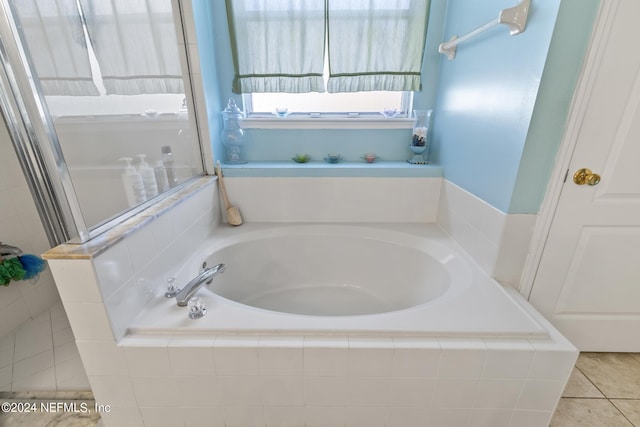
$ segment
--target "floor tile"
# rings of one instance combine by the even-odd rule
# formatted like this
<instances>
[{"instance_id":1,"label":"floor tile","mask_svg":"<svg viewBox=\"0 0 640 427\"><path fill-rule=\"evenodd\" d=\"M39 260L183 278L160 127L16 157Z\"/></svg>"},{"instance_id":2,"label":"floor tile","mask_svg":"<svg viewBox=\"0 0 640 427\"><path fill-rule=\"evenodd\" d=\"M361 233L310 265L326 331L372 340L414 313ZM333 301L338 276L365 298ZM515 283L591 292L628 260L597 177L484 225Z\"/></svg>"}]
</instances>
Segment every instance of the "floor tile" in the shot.
<instances>
[{"instance_id":1,"label":"floor tile","mask_svg":"<svg viewBox=\"0 0 640 427\"><path fill-rule=\"evenodd\" d=\"M640 400L613 399L612 398L612 402L635 426L640 426Z\"/></svg>"},{"instance_id":2,"label":"floor tile","mask_svg":"<svg viewBox=\"0 0 640 427\"><path fill-rule=\"evenodd\" d=\"M585 375L576 368L574 368L567 384L563 392L562 397L587 398L604 398L603 394L601 393Z\"/></svg>"},{"instance_id":3,"label":"floor tile","mask_svg":"<svg viewBox=\"0 0 640 427\"><path fill-rule=\"evenodd\" d=\"M599 426L614 427L634 427L620 412L612 403L605 399L586 399L562 398L550 423L550 427L586 426L593 427Z\"/></svg>"},{"instance_id":4,"label":"floor tile","mask_svg":"<svg viewBox=\"0 0 640 427\"><path fill-rule=\"evenodd\" d=\"M593 382L600 391L608 398L617 398L640 399L640 361L635 354L627 353L582 353L579 357L576 365L583 374Z\"/></svg>"},{"instance_id":5,"label":"floor tile","mask_svg":"<svg viewBox=\"0 0 640 427\"><path fill-rule=\"evenodd\" d=\"M15 337L15 349L14 360L19 361L36 355L48 350L52 350L53 346L51 324L49 312L46 312L41 315L25 323L17 329Z\"/></svg>"}]
</instances>

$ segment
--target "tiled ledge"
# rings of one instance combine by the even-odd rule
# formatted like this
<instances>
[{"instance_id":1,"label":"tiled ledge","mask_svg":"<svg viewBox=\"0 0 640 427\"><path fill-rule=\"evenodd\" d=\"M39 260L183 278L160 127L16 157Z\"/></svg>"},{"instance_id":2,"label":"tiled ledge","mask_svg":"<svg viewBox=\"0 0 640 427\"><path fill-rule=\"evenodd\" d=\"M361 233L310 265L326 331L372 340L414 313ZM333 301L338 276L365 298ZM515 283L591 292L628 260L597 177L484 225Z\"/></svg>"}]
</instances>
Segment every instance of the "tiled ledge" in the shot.
<instances>
[{"instance_id":1,"label":"tiled ledge","mask_svg":"<svg viewBox=\"0 0 640 427\"><path fill-rule=\"evenodd\" d=\"M45 259L90 259L100 254L121 240L127 235L165 213L175 206L187 199L201 189L217 180L216 176L202 176L189 180L174 192L170 192L151 206L136 215L131 217L102 234L82 244L64 243L53 248L41 255Z\"/></svg>"},{"instance_id":2,"label":"tiled ledge","mask_svg":"<svg viewBox=\"0 0 640 427\"><path fill-rule=\"evenodd\" d=\"M305 163L296 163L292 161L254 161L244 164L222 164L225 177L443 177L443 168L438 165L429 164L425 165L418 165L410 164L405 161L378 161L373 163L346 161L334 164L330 164L323 161L312 161Z\"/></svg>"}]
</instances>

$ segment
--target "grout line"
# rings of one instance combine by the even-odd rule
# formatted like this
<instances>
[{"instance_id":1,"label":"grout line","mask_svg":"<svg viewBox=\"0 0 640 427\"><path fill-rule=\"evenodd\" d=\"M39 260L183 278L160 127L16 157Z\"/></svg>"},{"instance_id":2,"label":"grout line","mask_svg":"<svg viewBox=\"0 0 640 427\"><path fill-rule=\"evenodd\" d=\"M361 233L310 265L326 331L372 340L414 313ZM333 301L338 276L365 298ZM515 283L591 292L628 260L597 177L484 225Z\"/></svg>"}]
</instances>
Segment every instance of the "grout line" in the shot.
<instances>
[{"instance_id":1,"label":"grout line","mask_svg":"<svg viewBox=\"0 0 640 427\"><path fill-rule=\"evenodd\" d=\"M53 337L54 332L53 329L53 324L54 322L52 317L52 313L51 306L48 311L49 315L50 327L50 338L53 351L52 357L53 359L53 365L54 379L55 389L57 392L58 388L58 377L57 372L56 353L56 349Z\"/></svg>"},{"instance_id":2,"label":"grout line","mask_svg":"<svg viewBox=\"0 0 640 427\"><path fill-rule=\"evenodd\" d=\"M609 399L607 399L620 414L629 422L631 426L635 426L635 425L626 415L614 402Z\"/></svg>"}]
</instances>

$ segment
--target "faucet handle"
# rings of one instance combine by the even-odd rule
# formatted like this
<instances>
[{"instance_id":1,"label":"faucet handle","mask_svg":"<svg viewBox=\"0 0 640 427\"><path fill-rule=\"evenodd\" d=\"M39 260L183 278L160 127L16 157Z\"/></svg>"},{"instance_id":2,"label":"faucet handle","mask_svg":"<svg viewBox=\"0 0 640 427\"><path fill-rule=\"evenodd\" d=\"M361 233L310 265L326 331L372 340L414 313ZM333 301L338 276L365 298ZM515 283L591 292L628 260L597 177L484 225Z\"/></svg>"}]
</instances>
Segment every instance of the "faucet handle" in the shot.
<instances>
[{"instance_id":1,"label":"faucet handle","mask_svg":"<svg viewBox=\"0 0 640 427\"><path fill-rule=\"evenodd\" d=\"M199 297L192 297L188 302L189 313L188 314L189 318L194 319L198 319L202 317L206 314L206 308L204 304Z\"/></svg>"},{"instance_id":2,"label":"faucet handle","mask_svg":"<svg viewBox=\"0 0 640 427\"><path fill-rule=\"evenodd\" d=\"M177 288L175 285L175 279L174 277L170 277L170 278L166 280L167 284L167 289L164 295L167 298L174 298L179 293L181 289Z\"/></svg>"}]
</instances>

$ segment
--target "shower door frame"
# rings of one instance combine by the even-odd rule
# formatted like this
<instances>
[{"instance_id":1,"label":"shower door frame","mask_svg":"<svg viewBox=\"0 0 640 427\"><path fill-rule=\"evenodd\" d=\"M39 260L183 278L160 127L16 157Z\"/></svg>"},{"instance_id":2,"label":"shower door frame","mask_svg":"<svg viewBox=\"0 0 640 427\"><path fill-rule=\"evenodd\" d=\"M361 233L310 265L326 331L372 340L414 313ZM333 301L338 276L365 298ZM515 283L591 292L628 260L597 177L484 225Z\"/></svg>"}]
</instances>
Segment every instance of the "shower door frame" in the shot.
<instances>
[{"instance_id":1,"label":"shower door frame","mask_svg":"<svg viewBox=\"0 0 640 427\"><path fill-rule=\"evenodd\" d=\"M160 198L145 202L110 219L93 228L87 227L62 150L38 80L26 46L21 42L24 38L14 19L15 14L8 0L0 0L0 106L16 152L51 246L63 243L83 243L101 234L130 217L178 191L196 176L162 194ZM187 76L189 84L185 84L185 95L190 105L195 107L190 59L186 48L183 7L179 2L171 1L176 8L174 12L178 42L185 49L183 74ZM197 108L193 108L193 117L200 158L202 174L207 173Z\"/></svg>"}]
</instances>

